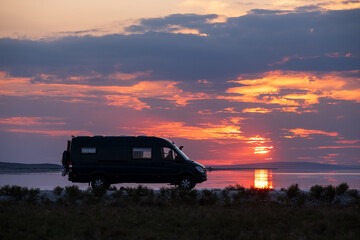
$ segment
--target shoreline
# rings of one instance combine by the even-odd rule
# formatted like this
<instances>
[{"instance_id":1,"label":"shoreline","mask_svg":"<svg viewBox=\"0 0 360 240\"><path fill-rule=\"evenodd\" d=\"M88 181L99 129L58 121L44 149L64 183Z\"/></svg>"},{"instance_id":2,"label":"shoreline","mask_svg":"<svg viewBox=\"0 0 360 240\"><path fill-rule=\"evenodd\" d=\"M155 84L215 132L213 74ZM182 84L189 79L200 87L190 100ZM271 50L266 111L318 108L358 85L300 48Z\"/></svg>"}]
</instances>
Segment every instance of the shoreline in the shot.
<instances>
[{"instance_id":1,"label":"shoreline","mask_svg":"<svg viewBox=\"0 0 360 240\"><path fill-rule=\"evenodd\" d=\"M89 202L96 202L106 204L113 204L119 201L131 203L141 200L146 201L150 204L168 204L174 201L184 205L190 198L195 205L208 200L212 205L224 205L251 204L259 202L269 204L303 206L319 206L323 205L342 206L360 205L360 191L355 189L350 189L346 183L335 186L325 186L315 185L309 191L305 190L300 190L297 184L279 190L267 189L245 188L239 185L231 186L221 189L183 190L175 187L163 188L156 190L140 185L136 188L126 187L122 187L118 189L114 187L107 190L102 188L90 189L82 190L77 186L56 187L52 190L41 190L37 188L31 188L7 185L0 187L0 204L7 202L30 202L39 204L52 203L69 203L86 204Z\"/></svg>"}]
</instances>

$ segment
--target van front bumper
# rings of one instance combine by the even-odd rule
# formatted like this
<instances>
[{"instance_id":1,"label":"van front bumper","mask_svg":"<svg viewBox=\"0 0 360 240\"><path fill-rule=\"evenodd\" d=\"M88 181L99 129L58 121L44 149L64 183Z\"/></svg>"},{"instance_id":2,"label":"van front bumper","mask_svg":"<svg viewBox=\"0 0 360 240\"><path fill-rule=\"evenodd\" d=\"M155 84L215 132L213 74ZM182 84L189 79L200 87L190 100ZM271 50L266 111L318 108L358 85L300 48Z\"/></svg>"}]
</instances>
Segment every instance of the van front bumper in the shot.
<instances>
[{"instance_id":1,"label":"van front bumper","mask_svg":"<svg viewBox=\"0 0 360 240\"><path fill-rule=\"evenodd\" d=\"M207 175L205 172L204 174L198 175L197 179L196 180L197 183L201 183L202 182L207 181Z\"/></svg>"}]
</instances>

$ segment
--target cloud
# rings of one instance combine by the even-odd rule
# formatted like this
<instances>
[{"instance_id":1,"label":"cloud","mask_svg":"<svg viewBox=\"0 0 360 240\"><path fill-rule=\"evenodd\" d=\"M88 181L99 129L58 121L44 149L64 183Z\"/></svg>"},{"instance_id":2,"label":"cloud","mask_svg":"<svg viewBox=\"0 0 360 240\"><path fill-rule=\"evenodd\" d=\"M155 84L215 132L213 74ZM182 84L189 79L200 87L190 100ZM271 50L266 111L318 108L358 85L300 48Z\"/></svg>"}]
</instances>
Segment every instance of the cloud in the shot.
<instances>
[{"instance_id":1,"label":"cloud","mask_svg":"<svg viewBox=\"0 0 360 240\"><path fill-rule=\"evenodd\" d=\"M26 96L60 98L62 102L64 97L69 102L80 101L83 97L83 101L103 101L107 104L115 106L129 107L138 110L145 108L151 108L140 99L147 98L156 98L169 101L177 106L186 106L191 100L211 98L210 96L202 92L194 93L186 92L177 87L178 82L168 81L143 81L135 82L131 85L127 86L120 86L114 85L100 86L88 85L77 82L88 78L86 77L67 77L75 81L71 84L66 81L63 84L59 79L46 75L41 77L46 81L35 80L28 78L19 78L13 77L6 73L2 73L0 76L1 95L6 96ZM117 73L110 75L110 79L131 80L140 76L147 76L149 73L138 73L130 74Z\"/></svg>"},{"instance_id":2,"label":"cloud","mask_svg":"<svg viewBox=\"0 0 360 240\"><path fill-rule=\"evenodd\" d=\"M7 136L33 135L46 137L55 136L65 140L66 136L99 134L108 135L132 135L143 134L169 137L185 143L194 160L214 161L236 163L247 161L288 160L328 161L355 163L358 159L359 123L360 85L360 22L360 10L318 11L314 8L293 11L255 10L243 16L229 18L221 22L217 21L219 15L176 14L160 18L140 19L137 24L129 27L127 33L94 37L78 35L49 41L41 40L32 41L28 40L0 39L0 101L2 112L0 117L1 131Z\"/></svg>"},{"instance_id":3,"label":"cloud","mask_svg":"<svg viewBox=\"0 0 360 240\"><path fill-rule=\"evenodd\" d=\"M273 107L277 105L289 108L290 111L306 109L315 104L319 104L319 99L322 98L345 100L360 102L360 83L352 77L347 77L343 76L343 72L331 72L325 74L308 72L278 71L271 71L263 74L260 78L248 79L248 75L239 76L238 80L232 82L240 84L240 87L231 87L226 92L230 94L226 96L220 96L217 98L233 101L244 102L261 103L273 106L272 111L282 111L282 108ZM271 110L261 108L244 109L243 112L262 112L266 113Z\"/></svg>"},{"instance_id":4,"label":"cloud","mask_svg":"<svg viewBox=\"0 0 360 240\"><path fill-rule=\"evenodd\" d=\"M39 130L21 129L9 129L6 131L11 132L25 134L38 134L51 136L55 137L64 136L68 137L73 135L74 136L88 136L93 134L88 131L84 130L63 130L65 131L57 130Z\"/></svg>"},{"instance_id":5,"label":"cloud","mask_svg":"<svg viewBox=\"0 0 360 240\"><path fill-rule=\"evenodd\" d=\"M51 117L11 117L9 118L0 118L0 124L11 125L21 125L30 126L49 125L64 125L65 123L60 121L62 120L57 118Z\"/></svg>"},{"instance_id":6,"label":"cloud","mask_svg":"<svg viewBox=\"0 0 360 240\"><path fill-rule=\"evenodd\" d=\"M240 73L249 73L269 71L273 69L292 70L330 71L353 70L357 69L360 64L360 51L358 43L360 39L360 24L353 19L359 19L360 13L359 9L352 10L302 13L294 12L279 15L267 11L267 14L249 14L244 16L229 18L224 23L212 23L208 20L216 19L217 15L175 14L163 18L141 19L136 30L143 29L142 33L126 35L110 35L99 37L84 36L63 38L48 42L24 40L0 39L0 66L14 75L28 76L40 72L45 74L54 72L74 75L88 71L94 71L105 75L114 73L114 66L121 64L123 73L145 72L151 71L154 78L162 78L183 81L189 81L203 79L218 81L228 80ZM338 52L342 56L351 52L351 58L343 57L330 57L325 54ZM289 60L283 64L270 66L289 56ZM183 30L189 30L188 34L178 34ZM207 37L198 36L202 34Z\"/></svg>"},{"instance_id":7,"label":"cloud","mask_svg":"<svg viewBox=\"0 0 360 240\"><path fill-rule=\"evenodd\" d=\"M329 132L318 130L306 129L302 129L299 128L295 129L282 129L289 132L291 134L287 136L285 136L286 138L301 137L306 138L312 135L318 134L321 135L329 136L333 137L337 137L339 134L336 132Z\"/></svg>"}]
</instances>

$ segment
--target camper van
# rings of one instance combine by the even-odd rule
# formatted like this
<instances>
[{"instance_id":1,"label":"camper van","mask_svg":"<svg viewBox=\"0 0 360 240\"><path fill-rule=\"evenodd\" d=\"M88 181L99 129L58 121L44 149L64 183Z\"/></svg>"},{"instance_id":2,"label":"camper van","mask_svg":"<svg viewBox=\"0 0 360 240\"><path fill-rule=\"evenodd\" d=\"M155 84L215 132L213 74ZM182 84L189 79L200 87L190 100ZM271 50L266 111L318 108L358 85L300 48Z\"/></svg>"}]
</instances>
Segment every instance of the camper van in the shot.
<instances>
[{"instance_id":1,"label":"camper van","mask_svg":"<svg viewBox=\"0 0 360 240\"><path fill-rule=\"evenodd\" d=\"M205 167L197 162L193 161L182 152L182 145L179 149L174 143L164 138L141 136L81 136L73 137L67 144L67 150L63 152L62 163L64 168L63 172L63 176L67 175L70 182L90 183L93 188L100 187L108 188L110 184L121 183L167 183L178 186L184 189L191 189L197 184L207 180L207 176Z\"/></svg>"}]
</instances>

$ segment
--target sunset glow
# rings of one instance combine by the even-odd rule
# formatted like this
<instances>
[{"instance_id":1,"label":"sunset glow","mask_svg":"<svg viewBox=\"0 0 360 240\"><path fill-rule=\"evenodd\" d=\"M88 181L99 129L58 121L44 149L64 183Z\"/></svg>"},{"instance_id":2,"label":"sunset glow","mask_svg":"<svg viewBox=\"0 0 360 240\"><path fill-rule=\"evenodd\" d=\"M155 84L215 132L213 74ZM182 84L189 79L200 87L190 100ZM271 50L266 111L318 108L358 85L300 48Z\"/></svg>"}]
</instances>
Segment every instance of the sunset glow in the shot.
<instances>
[{"instance_id":1,"label":"sunset glow","mask_svg":"<svg viewBox=\"0 0 360 240\"><path fill-rule=\"evenodd\" d=\"M0 10L0 146L1 158L14 162L35 161L23 159L23 156L37 156L36 161L58 163L64 144L73 135L144 135L164 137L184 147L186 154L206 165L218 165L283 161L299 161L354 165L360 163L360 54L359 49L360 35L360 3L356 1L277 1L263 0L249 3L233 0L115 1L80 0L75 2L66 0L40 1L36 0L20 1L2 0ZM265 176L265 171L255 174Z\"/></svg>"},{"instance_id":2,"label":"sunset glow","mask_svg":"<svg viewBox=\"0 0 360 240\"><path fill-rule=\"evenodd\" d=\"M258 147L254 147L254 154L265 154L269 153L269 151L274 147L270 146L256 146Z\"/></svg>"},{"instance_id":3,"label":"sunset glow","mask_svg":"<svg viewBox=\"0 0 360 240\"><path fill-rule=\"evenodd\" d=\"M254 170L254 187L256 188L265 189L265 188L269 189L273 189L273 179L272 172L273 171L269 170L257 169L259 170Z\"/></svg>"}]
</instances>

